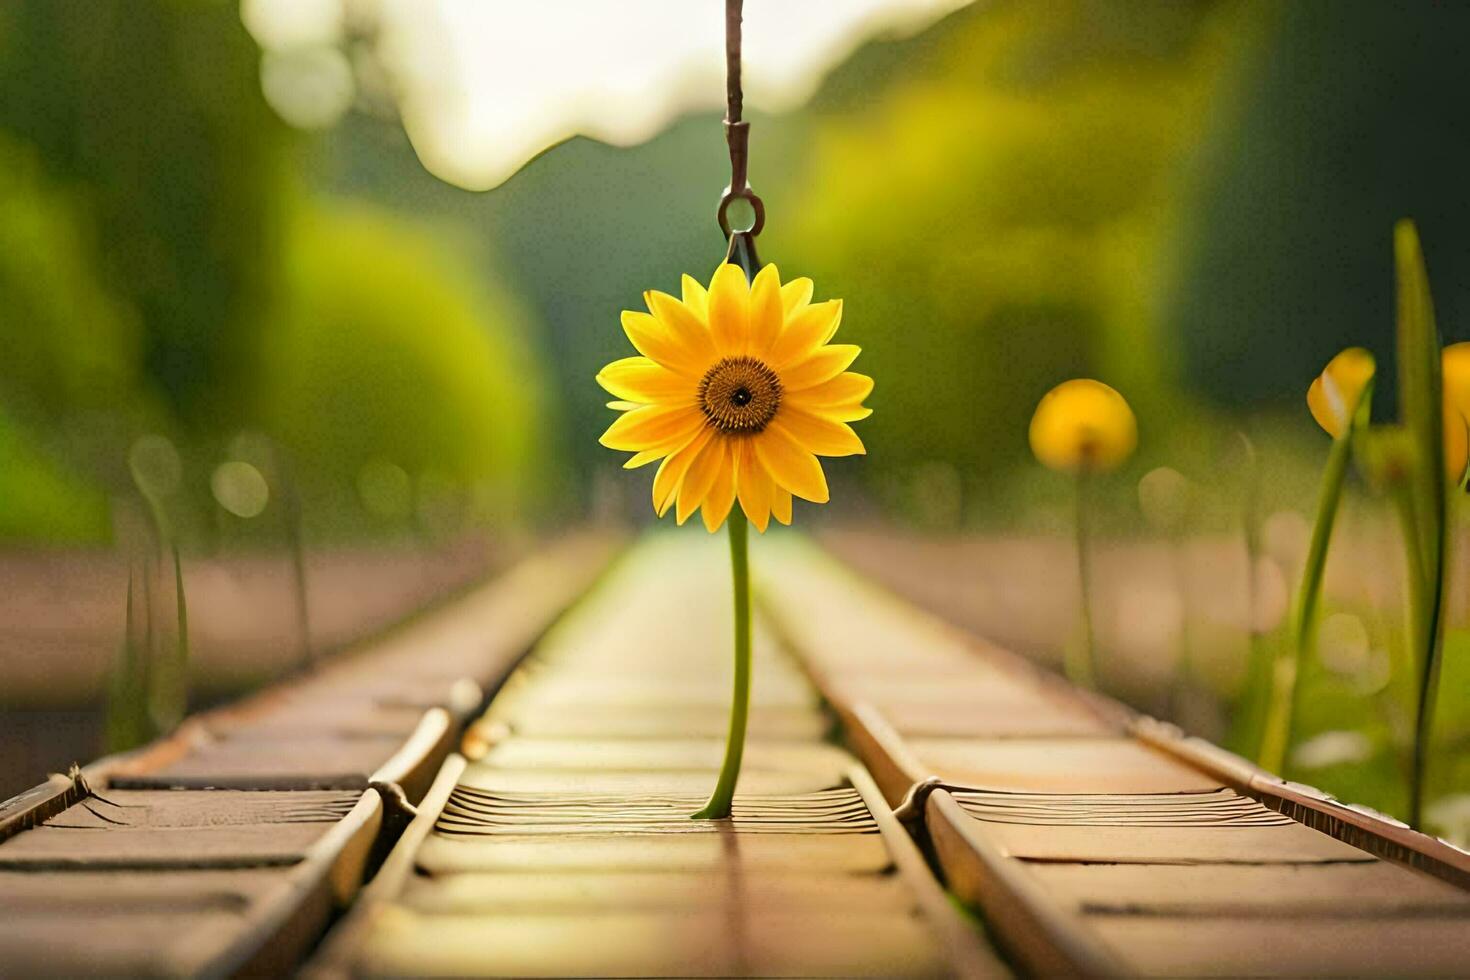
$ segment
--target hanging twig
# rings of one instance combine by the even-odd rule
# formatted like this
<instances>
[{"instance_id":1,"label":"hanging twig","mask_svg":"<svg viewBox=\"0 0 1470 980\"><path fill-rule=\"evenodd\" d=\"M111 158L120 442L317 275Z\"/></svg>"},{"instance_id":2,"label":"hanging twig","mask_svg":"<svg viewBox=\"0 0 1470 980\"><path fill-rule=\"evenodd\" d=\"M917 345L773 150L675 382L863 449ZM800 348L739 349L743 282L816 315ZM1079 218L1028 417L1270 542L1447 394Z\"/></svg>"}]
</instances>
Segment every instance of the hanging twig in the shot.
<instances>
[{"instance_id":1,"label":"hanging twig","mask_svg":"<svg viewBox=\"0 0 1470 980\"><path fill-rule=\"evenodd\" d=\"M727 110L724 123L731 164L731 179L721 198L717 211L717 219L723 234L732 244L732 252L737 238L743 239L742 243L754 257L754 237L760 234L765 222L764 204L748 184L749 123L743 119L742 61L742 16L743 0L726 0L726 17ZM732 229L728 215L730 204L739 199L747 201L755 213L749 229ZM752 265L759 267L759 260L753 260Z\"/></svg>"}]
</instances>

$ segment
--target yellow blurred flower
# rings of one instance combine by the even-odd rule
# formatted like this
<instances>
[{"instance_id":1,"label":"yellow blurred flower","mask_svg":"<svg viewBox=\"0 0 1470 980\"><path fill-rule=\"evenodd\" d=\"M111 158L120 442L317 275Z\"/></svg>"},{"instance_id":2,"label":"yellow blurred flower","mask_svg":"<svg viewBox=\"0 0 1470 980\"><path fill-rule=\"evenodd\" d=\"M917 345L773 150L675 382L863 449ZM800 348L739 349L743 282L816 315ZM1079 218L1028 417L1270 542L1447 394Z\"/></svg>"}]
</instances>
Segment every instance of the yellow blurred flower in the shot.
<instances>
[{"instance_id":1,"label":"yellow blurred flower","mask_svg":"<svg viewBox=\"0 0 1470 980\"><path fill-rule=\"evenodd\" d=\"M1354 414L1357 410L1363 391L1374 376L1375 364L1373 355L1364 349L1355 347L1343 350L1330 361L1319 376L1312 382L1307 395L1308 406L1314 418L1322 428L1335 438L1340 438L1349 431Z\"/></svg>"},{"instance_id":2,"label":"yellow blurred flower","mask_svg":"<svg viewBox=\"0 0 1470 980\"><path fill-rule=\"evenodd\" d=\"M841 321L842 301L811 302L813 283L804 277L782 284L775 265L764 266L751 283L737 265L721 264L707 289L690 276L683 276L682 299L655 290L644 293L649 312L624 311L621 324L639 355L612 362L596 378L617 399L608 406L623 411L599 440L609 448L634 452L628 469L662 459L652 485L653 506L660 517L673 507L680 525L698 508L709 532L721 527L737 499L746 517L763 533L772 515L786 525L791 523L793 496L823 504L830 494L818 457L864 454L864 446L848 424L872 413L861 404L874 387L872 379L846 370L860 352L858 346L829 344Z\"/></svg>"},{"instance_id":3,"label":"yellow blurred flower","mask_svg":"<svg viewBox=\"0 0 1470 980\"><path fill-rule=\"evenodd\" d=\"M1444 408L1444 433L1447 474L1451 481L1458 483L1462 478L1470 458L1470 342L1462 342L1446 346L1442 353L1442 365Z\"/></svg>"},{"instance_id":4,"label":"yellow blurred flower","mask_svg":"<svg viewBox=\"0 0 1470 980\"><path fill-rule=\"evenodd\" d=\"M1099 472L1114 469L1130 456L1137 444L1137 425L1133 412L1122 395L1106 384L1090 379L1074 379L1062 383L1046 394L1037 406L1029 430L1030 445L1037 459L1051 469L1066 472Z\"/></svg>"}]
</instances>

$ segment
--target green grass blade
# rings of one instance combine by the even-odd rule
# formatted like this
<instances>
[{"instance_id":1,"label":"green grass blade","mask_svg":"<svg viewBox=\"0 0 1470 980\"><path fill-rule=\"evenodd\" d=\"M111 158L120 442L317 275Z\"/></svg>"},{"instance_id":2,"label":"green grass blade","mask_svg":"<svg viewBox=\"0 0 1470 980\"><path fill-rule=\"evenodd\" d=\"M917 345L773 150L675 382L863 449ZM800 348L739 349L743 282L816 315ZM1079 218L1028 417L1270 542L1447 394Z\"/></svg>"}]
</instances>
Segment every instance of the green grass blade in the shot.
<instances>
[{"instance_id":1,"label":"green grass blade","mask_svg":"<svg viewBox=\"0 0 1470 980\"><path fill-rule=\"evenodd\" d=\"M1363 391L1348 430L1334 440L1324 472L1317 513L1293 613L1291 641L1280 648L1271 679L1271 689L1256 762L1263 768L1278 774L1283 772L1300 695L1300 678L1315 641L1316 627L1328 552L1356 433L1366 425L1370 414L1373 384L1371 380Z\"/></svg>"},{"instance_id":2,"label":"green grass blade","mask_svg":"<svg viewBox=\"0 0 1470 980\"><path fill-rule=\"evenodd\" d=\"M1395 252L1397 283L1397 357L1401 421L1410 433L1417 461L1413 477L1414 504L1420 531L1420 551L1425 563L1423 574L1429 580L1443 567L1444 523L1447 481L1444 462L1443 401L1441 370L1441 343L1435 321L1419 239L1413 222L1404 219L1395 226Z\"/></svg>"},{"instance_id":3,"label":"green grass blade","mask_svg":"<svg viewBox=\"0 0 1470 980\"><path fill-rule=\"evenodd\" d=\"M1412 496L1418 524L1422 583L1410 635L1414 637L1419 679L1410 795L1409 824L1420 827L1443 630L1442 613L1448 545L1447 524L1447 476L1445 468L1441 346L1420 242L1414 223L1404 219L1395 226L1395 257L1397 284L1397 333L1401 417L1415 444Z\"/></svg>"},{"instance_id":4,"label":"green grass blade","mask_svg":"<svg viewBox=\"0 0 1470 980\"><path fill-rule=\"evenodd\" d=\"M146 741L146 694L141 676L143 655L136 642L134 613L135 591L135 572L130 561L126 595L124 636L108 687L108 705L105 734L105 747L108 752L119 752L134 748Z\"/></svg>"}]
</instances>

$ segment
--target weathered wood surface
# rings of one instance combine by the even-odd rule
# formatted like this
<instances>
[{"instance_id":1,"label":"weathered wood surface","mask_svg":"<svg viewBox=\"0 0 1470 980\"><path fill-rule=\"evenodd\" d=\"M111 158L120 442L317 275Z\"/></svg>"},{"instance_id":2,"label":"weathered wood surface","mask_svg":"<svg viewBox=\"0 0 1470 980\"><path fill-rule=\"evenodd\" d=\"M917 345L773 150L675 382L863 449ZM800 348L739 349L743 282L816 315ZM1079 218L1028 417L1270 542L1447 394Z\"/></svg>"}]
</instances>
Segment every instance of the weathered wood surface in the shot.
<instances>
[{"instance_id":1,"label":"weathered wood surface","mask_svg":"<svg viewBox=\"0 0 1470 980\"><path fill-rule=\"evenodd\" d=\"M549 547L496 580L316 669L236 705L190 719L175 735L136 752L95 762L73 778L60 777L0 805L0 976L148 975L153 976L279 975L292 970L335 912L351 903L374 858L405 825L395 801L420 799L482 699L482 690L494 690L553 619L584 591L617 549L615 539L587 534Z\"/></svg>"},{"instance_id":2,"label":"weathered wood surface","mask_svg":"<svg viewBox=\"0 0 1470 980\"><path fill-rule=\"evenodd\" d=\"M308 965L310 975L1004 975L993 941L1024 971L1040 975L1456 975L1470 962L1470 860L1463 852L1269 774L1061 680L877 590L795 539L757 540L753 558L760 590L751 739L732 821L688 821L714 782L728 717L730 615L723 541L687 534L651 538L520 659L548 623L589 585L612 550L606 540L565 543L489 586L295 682L191 721L173 738L0 803L0 974L210 975L290 972L333 914L357 900ZM892 808L930 848L950 890L984 917L983 933L951 906ZM419 811L367 889L359 884L407 820L394 799L420 800ZM829 740L839 727L866 768ZM482 716L471 721L484 690L499 692Z\"/></svg>"},{"instance_id":3,"label":"weathered wood surface","mask_svg":"<svg viewBox=\"0 0 1470 980\"><path fill-rule=\"evenodd\" d=\"M1015 656L962 633L850 574L809 547L794 545L763 557L764 607L840 714L849 737L891 802L923 824L950 889L983 913L992 933L1026 969L1041 975L1459 975L1470 962L1470 855L1377 816L1343 806L1308 788L1294 786L1113 703L1069 687Z\"/></svg>"},{"instance_id":4,"label":"weathered wood surface","mask_svg":"<svg viewBox=\"0 0 1470 980\"><path fill-rule=\"evenodd\" d=\"M758 622L755 636L752 733L732 821L690 821L716 780L730 698L730 604L723 541L686 535L652 538L550 635L504 688L465 742L476 758L451 761L379 877L311 965L312 975L678 976L707 975L891 976L996 975L1006 972L950 905L866 773L843 751L822 739L831 724L805 675Z\"/></svg>"}]
</instances>

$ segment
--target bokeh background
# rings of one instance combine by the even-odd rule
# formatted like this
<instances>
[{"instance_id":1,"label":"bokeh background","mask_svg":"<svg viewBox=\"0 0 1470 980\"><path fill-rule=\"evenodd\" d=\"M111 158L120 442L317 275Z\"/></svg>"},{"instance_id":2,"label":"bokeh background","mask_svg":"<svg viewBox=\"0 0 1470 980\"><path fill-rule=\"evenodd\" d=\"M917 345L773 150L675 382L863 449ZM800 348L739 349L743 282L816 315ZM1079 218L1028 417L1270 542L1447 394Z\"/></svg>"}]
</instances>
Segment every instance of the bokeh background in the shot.
<instances>
[{"instance_id":1,"label":"bokeh background","mask_svg":"<svg viewBox=\"0 0 1470 980\"><path fill-rule=\"evenodd\" d=\"M730 173L719 120L723 65L709 57L694 71L670 53L693 35L717 42L721 4L653 3L532 13L364 0L9 0L0 15L0 797L117 739L106 709L126 657L176 642L174 550L189 608L194 707L263 683L494 571L543 538L593 520L647 524L646 481L595 442L610 417L592 375L626 351L616 314L686 272L706 277L724 252L712 208ZM834 504L798 510L798 524L897 590L1008 645L1056 663L1076 621L1070 486L1029 459L1025 428L1038 398L1065 377L1094 375L1124 392L1140 417L1140 453L1098 490L1098 623L1106 685L1124 699L1242 751L1252 743L1263 666L1279 641L1327 446L1303 406L1306 385L1336 350L1357 343L1393 362L1392 223L1418 221L1445 340L1470 339L1469 8L1455 4L1087 0L832 4L828 14L748 3L753 179L769 210L762 255L846 301L845 338L865 347L858 367L878 379L863 458L833 461ZM1328 616L1292 774L1373 806L1401 812L1406 719L1399 555L1384 503L1355 486L1330 565ZM1470 577L1457 567L1434 817L1447 834L1470 827L1470 635L1463 630ZM759 39L798 65L762 64ZM1374 410L1394 416L1391 377Z\"/></svg>"}]
</instances>

